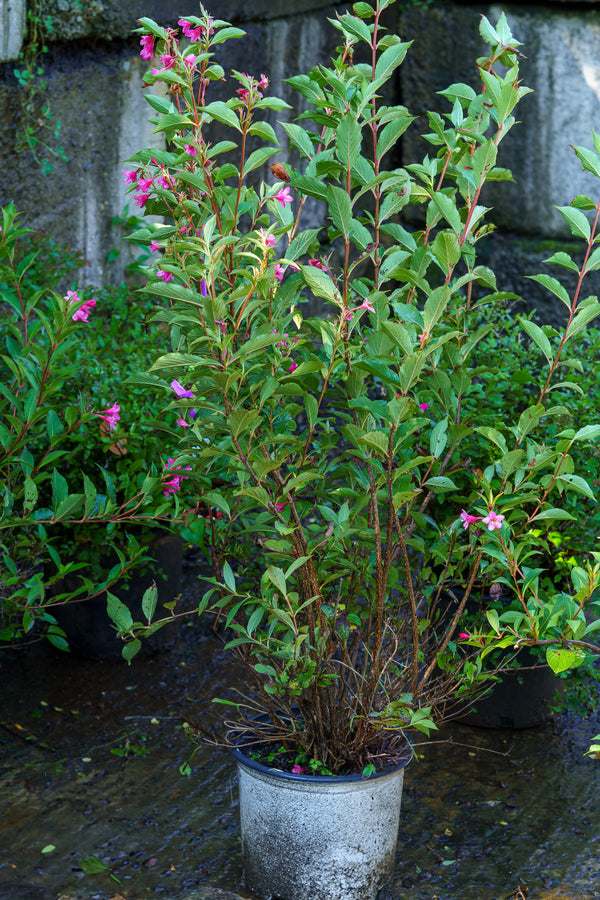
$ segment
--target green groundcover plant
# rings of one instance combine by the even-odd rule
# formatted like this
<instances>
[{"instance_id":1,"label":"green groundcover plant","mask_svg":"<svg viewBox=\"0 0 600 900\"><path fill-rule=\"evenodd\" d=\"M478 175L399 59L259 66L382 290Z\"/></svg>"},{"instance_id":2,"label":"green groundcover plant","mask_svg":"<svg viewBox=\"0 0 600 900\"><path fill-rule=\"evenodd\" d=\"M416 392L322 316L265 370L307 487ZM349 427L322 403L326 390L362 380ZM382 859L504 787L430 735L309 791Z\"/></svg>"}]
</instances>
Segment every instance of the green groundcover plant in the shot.
<instances>
[{"instance_id":1,"label":"green groundcover plant","mask_svg":"<svg viewBox=\"0 0 600 900\"><path fill-rule=\"evenodd\" d=\"M549 530L572 516L564 499L573 493L593 497L590 485L575 469L573 448L600 436L600 425L563 426L580 367L568 349L598 314L600 304L581 290L586 273L600 266L596 202L581 196L559 212L587 249L573 297L551 276L535 276L567 309L561 331L521 316L518 323L532 352L532 394L519 412L510 403L511 386L485 376L494 362L477 351L494 331L495 310L513 297L498 291L493 271L477 264L477 244L490 231L484 199L485 182L511 179L497 163L501 143L515 123L515 108L529 90L519 83L519 47L503 14L495 27L483 16L480 31L490 53L476 61L481 90L455 83L441 93L449 103L446 114L428 113L428 156L401 169L393 164L395 146L414 120L406 108L380 99L411 45L383 27L384 2L360 2L332 21L343 42L333 63L286 80L301 95L301 116L280 123L290 148L285 158L268 115L288 110L288 104L270 95L267 76L231 72L229 99L214 99L210 91L226 77L215 56L220 44L244 33L204 11L179 19L179 31L140 19L142 58L154 61L146 80L161 91L148 97L156 130L166 133L169 150L141 150L129 162L134 202L150 216L163 216L135 234L162 257L148 272L146 291L162 300L155 317L170 327L171 346L141 383L172 385L173 406L183 421L178 463L215 479L204 499L227 526L239 519L252 523L260 583L240 581L226 562L198 606L221 613L229 630L228 646L246 663L253 683L228 702L238 712L232 726L318 761L333 773L377 766L398 756L407 730L429 731L469 699L482 683L481 659L491 648L549 641L548 660L557 671L588 658L586 615L598 577L598 564L568 565L561 590L542 588L542 558ZM486 634L458 632L468 596L478 584L506 585L518 604L509 622L491 610ZM503 420L490 425L481 391L482 376L489 392L509 391ZM574 148L584 168L600 176L600 140L594 135L595 151ZM327 229L303 226L308 201L322 210ZM462 585L460 603L447 614L443 588ZM146 626L127 627L114 616L124 638L138 641ZM410 230L403 215L410 204L423 224ZM269 161L273 181L256 181L257 171ZM551 260L570 269L577 265L563 252ZM266 713L268 727L251 718Z\"/></svg>"}]
</instances>

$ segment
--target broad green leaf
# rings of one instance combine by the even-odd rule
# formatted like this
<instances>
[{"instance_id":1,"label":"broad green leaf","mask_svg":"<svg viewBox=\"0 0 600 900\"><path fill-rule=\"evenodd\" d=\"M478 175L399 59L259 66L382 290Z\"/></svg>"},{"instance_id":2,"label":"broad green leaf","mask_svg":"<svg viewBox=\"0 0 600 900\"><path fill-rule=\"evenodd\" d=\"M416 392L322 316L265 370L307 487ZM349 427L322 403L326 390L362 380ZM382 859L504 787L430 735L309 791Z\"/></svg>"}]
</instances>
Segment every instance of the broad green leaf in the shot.
<instances>
[{"instance_id":1,"label":"broad green leaf","mask_svg":"<svg viewBox=\"0 0 600 900\"><path fill-rule=\"evenodd\" d=\"M158 592L156 583L154 582L144 593L142 599L142 610L148 621L148 624L150 624L156 608L158 597Z\"/></svg>"},{"instance_id":2,"label":"broad green leaf","mask_svg":"<svg viewBox=\"0 0 600 900\"><path fill-rule=\"evenodd\" d=\"M384 50L377 61L375 71L375 81L379 80L386 81L397 67L402 63L412 42L405 42L403 43L395 44Z\"/></svg>"},{"instance_id":3,"label":"broad green leaf","mask_svg":"<svg viewBox=\"0 0 600 900\"><path fill-rule=\"evenodd\" d=\"M296 124L281 122L281 124L288 137L290 144L299 151L301 155L308 159L312 158L314 151L312 143L309 136L304 128Z\"/></svg>"},{"instance_id":4,"label":"broad green leaf","mask_svg":"<svg viewBox=\"0 0 600 900\"><path fill-rule=\"evenodd\" d=\"M336 156L346 171L350 171L354 165L360 153L361 143L361 127L352 115L347 114L341 120L336 131L336 137L335 148Z\"/></svg>"},{"instance_id":5,"label":"broad green leaf","mask_svg":"<svg viewBox=\"0 0 600 900\"><path fill-rule=\"evenodd\" d=\"M352 210L350 197L344 189L334 185L329 185L327 191L327 196L329 212L334 225L346 238L349 237L352 224Z\"/></svg>"},{"instance_id":6,"label":"broad green leaf","mask_svg":"<svg viewBox=\"0 0 600 900\"><path fill-rule=\"evenodd\" d=\"M591 228L590 223L584 212L579 209L566 206L556 206L555 208L559 211L569 226L572 234L576 237L581 238L587 242L590 238L591 234Z\"/></svg>"},{"instance_id":7,"label":"broad green leaf","mask_svg":"<svg viewBox=\"0 0 600 900\"><path fill-rule=\"evenodd\" d=\"M459 213L452 198L445 194L440 192L435 192L433 196L433 202L444 219L448 222L455 234L459 237L462 231L462 224Z\"/></svg>"},{"instance_id":8,"label":"broad green leaf","mask_svg":"<svg viewBox=\"0 0 600 900\"><path fill-rule=\"evenodd\" d=\"M222 101L214 101L203 108L203 112L215 120L232 127L241 132L240 122L235 112L231 109Z\"/></svg>"},{"instance_id":9,"label":"broad green leaf","mask_svg":"<svg viewBox=\"0 0 600 900\"><path fill-rule=\"evenodd\" d=\"M447 434L449 421L447 416L433 427L430 437L430 454L436 458L439 458L446 447L447 443Z\"/></svg>"},{"instance_id":10,"label":"broad green leaf","mask_svg":"<svg viewBox=\"0 0 600 900\"><path fill-rule=\"evenodd\" d=\"M520 318L519 323L521 327L542 351L548 362L552 362L553 358L553 351L549 339L538 325L531 321L525 318Z\"/></svg>"},{"instance_id":11,"label":"broad green leaf","mask_svg":"<svg viewBox=\"0 0 600 900\"><path fill-rule=\"evenodd\" d=\"M569 295L564 286L555 278L546 274L537 274L539 275L525 276L531 280L533 280L540 284L548 290L564 303L569 310L571 307L571 303ZM566 257L566 253L562 255Z\"/></svg>"},{"instance_id":12,"label":"broad green leaf","mask_svg":"<svg viewBox=\"0 0 600 900\"><path fill-rule=\"evenodd\" d=\"M579 666L585 661L585 653L581 650L569 650L564 648L548 647L546 651L546 659L553 672L557 674Z\"/></svg>"}]
</instances>

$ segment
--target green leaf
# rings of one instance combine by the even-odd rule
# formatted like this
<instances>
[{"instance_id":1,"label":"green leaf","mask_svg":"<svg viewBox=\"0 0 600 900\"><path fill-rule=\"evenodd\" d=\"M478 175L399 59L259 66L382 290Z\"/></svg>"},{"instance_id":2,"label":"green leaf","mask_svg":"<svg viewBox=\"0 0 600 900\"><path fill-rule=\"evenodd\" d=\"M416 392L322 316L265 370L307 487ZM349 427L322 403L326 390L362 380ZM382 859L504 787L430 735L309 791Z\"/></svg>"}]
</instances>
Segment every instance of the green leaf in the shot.
<instances>
[{"instance_id":1,"label":"green leaf","mask_svg":"<svg viewBox=\"0 0 600 900\"><path fill-rule=\"evenodd\" d=\"M596 302L594 297L592 302L585 306L581 307L567 329L566 337L570 338L581 331L592 321L600 315L600 303Z\"/></svg>"},{"instance_id":2,"label":"green leaf","mask_svg":"<svg viewBox=\"0 0 600 900\"><path fill-rule=\"evenodd\" d=\"M435 192L432 199L435 205L444 219L448 222L455 234L460 237L462 230L462 224L459 213L452 198L441 192Z\"/></svg>"},{"instance_id":3,"label":"green leaf","mask_svg":"<svg viewBox=\"0 0 600 900\"><path fill-rule=\"evenodd\" d=\"M571 488L577 492L592 499L595 499L595 495L586 480L579 476L572 474L565 473L558 476L556 480L560 484Z\"/></svg>"},{"instance_id":4,"label":"green leaf","mask_svg":"<svg viewBox=\"0 0 600 900\"><path fill-rule=\"evenodd\" d=\"M304 128L294 123L280 122L288 138L290 145L297 149L304 158L311 159L314 152L313 146L309 136Z\"/></svg>"},{"instance_id":5,"label":"green leaf","mask_svg":"<svg viewBox=\"0 0 600 900\"><path fill-rule=\"evenodd\" d=\"M284 597L287 593L287 588L285 576L281 568L274 566L269 566L266 571L267 577L271 582Z\"/></svg>"},{"instance_id":6,"label":"green leaf","mask_svg":"<svg viewBox=\"0 0 600 900\"><path fill-rule=\"evenodd\" d=\"M574 434L573 440L594 439L600 436L600 424L596 424L592 425L588 425L581 428Z\"/></svg>"},{"instance_id":7,"label":"green leaf","mask_svg":"<svg viewBox=\"0 0 600 900\"><path fill-rule=\"evenodd\" d=\"M555 278L546 274L537 274L539 275L525 276L531 280L533 280L540 284L548 290L564 303L570 311L571 306L571 302L567 291L561 283ZM574 270L578 271L576 265ZM562 254L562 256L567 256L566 254ZM556 254L557 256L561 254Z\"/></svg>"},{"instance_id":8,"label":"green leaf","mask_svg":"<svg viewBox=\"0 0 600 900\"><path fill-rule=\"evenodd\" d=\"M231 109L222 101L214 101L203 108L203 113L206 114L211 118L217 121L230 126L241 132L241 128L239 120L235 112Z\"/></svg>"},{"instance_id":9,"label":"green leaf","mask_svg":"<svg viewBox=\"0 0 600 900\"><path fill-rule=\"evenodd\" d=\"M572 234L576 237L581 238L586 241L590 241L591 231L590 223L584 212L579 209L566 206L556 206L555 208L559 211L569 226Z\"/></svg>"},{"instance_id":10,"label":"green leaf","mask_svg":"<svg viewBox=\"0 0 600 900\"><path fill-rule=\"evenodd\" d=\"M461 249L457 235L451 231L445 230L438 233L431 247L432 252L444 272L451 272L460 258L461 253Z\"/></svg>"},{"instance_id":11,"label":"green leaf","mask_svg":"<svg viewBox=\"0 0 600 900\"><path fill-rule=\"evenodd\" d=\"M435 493L448 491L451 490L456 490L456 485L449 477L443 476L435 476L425 481L425 487L427 487Z\"/></svg>"},{"instance_id":12,"label":"green leaf","mask_svg":"<svg viewBox=\"0 0 600 900\"><path fill-rule=\"evenodd\" d=\"M525 318L520 318L519 323L521 327L542 351L548 362L552 362L553 358L553 351L549 339L538 325L531 321Z\"/></svg>"},{"instance_id":13,"label":"green leaf","mask_svg":"<svg viewBox=\"0 0 600 900\"><path fill-rule=\"evenodd\" d=\"M78 863L80 869L86 874L98 874L109 870L109 866L104 863L97 857L92 855L81 859Z\"/></svg>"},{"instance_id":14,"label":"green leaf","mask_svg":"<svg viewBox=\"0 0 600 900\"><path fill-rule=\"evenodd\" d=\"M599 178L600 178L600 157L587 148L572 145L577 156L581 161L583 169L589 171Z\"/></svg>"},{"instance_id":15,"label":"green leaf","mask_svg":"<svg viewBox=\"0 0 600 900\"><path fill-rule=\"evenodd\" d=\"M148 621L148 624L150 624L156 608L158 596L157 584L154 582L144 593L142 599L142 610Z\"/></svg>"},{"instance_id":16,"label":"green leaf","mask_svg":"<svg viewBox=\"0 0 600 900\"><path fill-rule=\"evenodd\" d=\"M266 163L266 161L278 152L279 152L279 148L259 148L251 153L244 165L244 175L260 167Z\"/></svg>"},{"instance_id":17,"label":"green leaf","mask_svg":"<svg viewBox=\"0 0 600 900\"><path fill-rule=\"evenodd\" d=\"M352 210L350 197L344 189L334 185L329 185L327 189L327 198L330 215L334 225L343 234L345 238L349 237L352 224Z\"/></svg>"},{"instance_id":18,"label":"green leaf","mask_svg":"<svg viewBox=\"0 0 600 900\"><path fill-rule=\"evenodd\" d=\"M223 565L223 578L226 586L232 593L236 593L236 587L235 578L232 570L230 564L226 561Z\"/></svg>"},{"instance_id":19,"label":"green leaf","mask_svg":"<svg viewBox=\"0 0 600 900\"><path fill-rule=\"evenodd\" d=\"M303 278L310 289L317 297L321 297L341 304L341 298L334 283L329 275L321 270L313 266L307 266L301 265L300 268Z\"/></svg>"},{"instance_id":20,"label":"green leaf","mask_svg":"<svg viewBox=\"0 0 600 900\"><path fill-rule=\"evenodd\" d=\"M550 508L544 510L536 515L532 521L545 520L570 520L575 521L575 517L573 516L565 510L558 508Z\"/></svg>"},{"instance_id":21,"label":"green leaf","mask_svg":"<svg viewBox=\"0 0 600 900\"><path fill-rule=\"evenodd\" d=\"M447 434L449 421L447 416L434 426L430 436L430 454L436 458L439 458L447 444Z\"/></svg>"},{"instance_id":22,"label":"green leaf","mask_svg":"<svg viewBox=\"0 0 600 900\"><path fill-rule=\"evenodd\" d=\"M546 651L546 659L553 672L557 674L579 666L585 661L585 653L581 650L569 650L564 648L548 647Z\"/></svg>"},{"instance_id":23,"label":"green leaf","mask_svg":"<svg viewBox=\"0 0 600 900\"><path fill-rule=\"evenodd\" d=\"M127 606L109 591L106 592L107 600L107 612L110 619L117 625L118 634L128 633L133 627L133 620L130 611Z\"/></svg>"},{"instance_id":24,"label":"green leaf","mask_svg":"<svg viewBox=\"0 0 600 900\"><path fill-rule=\"evenodd\" d=\"M361 143L361 130L360 126L356 120L351 114L347 114L342 119L338 126L336 133L335 152L338 159L346 171L350 171L354 165L360 153Z\"/></svg>"},{"instance_id":25,"label":"green leaf","mask_svg":"<svg viewBox=\"0 0 600 900\"><path fill-rule=\"evenodd\" d=\"M394 70L402 63L412 42L402 42L404 43L395 44L384 50L377 61L375 71L375 81L387 81Z\"/></svg>"}]
</instances>

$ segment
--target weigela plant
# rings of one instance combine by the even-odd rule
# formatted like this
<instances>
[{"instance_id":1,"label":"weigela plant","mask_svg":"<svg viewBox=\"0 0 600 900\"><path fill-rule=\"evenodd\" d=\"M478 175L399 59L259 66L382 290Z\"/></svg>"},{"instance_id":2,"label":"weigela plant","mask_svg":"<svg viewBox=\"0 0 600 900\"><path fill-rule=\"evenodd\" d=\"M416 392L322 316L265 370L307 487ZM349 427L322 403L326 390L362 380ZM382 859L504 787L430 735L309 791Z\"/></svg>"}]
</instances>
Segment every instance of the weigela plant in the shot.
<instances>
[{"instance_id":1,"label":"weigela plant","mask_svg":"<svg viewBox=\"0 0 600 900\"><path fill-rule=\"evenodd\" d=\"M62 296L44 282L45 250L36 251L27 241L28 229L21 227L12 204L0 212L0 316L4 346L0 361L0 557L2 561L0 640L15 642L44 632L54 645L67 650L66 640L53 615L54 606L103 594L142 557L145 551L139 532L142 525L170 524L173 516L169 474L162 470L160 455L168 441L163 435L153 443L157 459L146 460L150 439L126 424L134 417L148 417L148 400L136 410L113 399L124 392L119 383L123 364L114 373L110 369L111 353L94 344L93 332L101 330L96 319L103 314L101 291L94 297L70 289ZM113 561L90 574L91 546L99 555L113 548Z\"/></svg>"},{"instance_id":2,"label":"weigela plant","mask_svg":"<svg viewBox=\"0 0 600 900\"><path fill-rule=\"evenodd\" d=\"M155 127L168 138L168 151L142 150L131 159L131 189L140 208L165 220L135 234L161 255L148 274L147 291L171 303L156 316L171 327L171 350L154 363L155 380L181 385L172 403L186 423L179 450L181 464L216 478L204 500L227 521L250 520L260 583L243 582L226 563L198 608L222 610L233 638L227 644L245 660L255 683L235 704L241 714L267 713L271 737L338 772L393 759L409 727L428 731L460 705L482 676L480 658L465 650L471 639L457 632L469 593L480 580L509 582L525 609L539 605L535 533L561 517L562 492L590 489L569 462L572 443L599 435L599 426L547 437L546 426L565 410L552 405L552 385L572 364L563 349L598 314L600 304L577 293L567 301L568 320L563 334L523 318L523 331L548 362L548 375L535 402L495 428L478 421L477 404L470 404L483 365L477 347L493 328L487 312L505 300L490 269L477 265L477 243L491 230L481 196L486 182L511 178L496 162L501 143L515 123L515 107L529 91L518 82L519 47L502 15L495 29L483 16L481 33L491 52L476 62L482 88L456 83L443 92L450 111L428 115L430 153L420 163L396 167L396 145L414 119L403 105L385 105L380 97L411 46L382 26L386 0L374 6L362 1L332 22L344 42L332 64L286 80L301 95L304 111L296 122L280 121L290 147L287 158L265 113L286 111L288 104L270 95L265 75L232 72L229 100L213 99L212 90L226 77L215 56L220 44L243 33L206 13L179 19L180 32L140 19L142 57L154 60L146 79L164 92L150 97ZM587 241L589 251L580 281L595 259L595 228L577 203L561 211ZM444 608L442 587L461 584L461 600L449 615ZM302 226L307 202L320 209L326 228ZM468 447L476 440L485 442L486 465L471 465ZM257 171L269 160L273 181L257 181ZM563 300L557 281L537 276Z\"/></svg>"}]
</instances>

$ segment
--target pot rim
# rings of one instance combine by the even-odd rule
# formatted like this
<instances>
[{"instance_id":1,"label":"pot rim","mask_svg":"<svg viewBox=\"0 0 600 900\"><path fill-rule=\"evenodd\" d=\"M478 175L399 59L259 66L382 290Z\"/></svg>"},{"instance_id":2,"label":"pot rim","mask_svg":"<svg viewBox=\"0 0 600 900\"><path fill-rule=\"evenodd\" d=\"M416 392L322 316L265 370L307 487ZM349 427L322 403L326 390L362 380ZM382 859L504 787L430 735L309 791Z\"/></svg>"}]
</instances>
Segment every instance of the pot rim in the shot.
<instances>
[{"instance_id":1,"label":"pot rim","mask_svg":"<svg viewBox=\"0 0 600 900\"><path fill-rule=\"evenodd\" d=\"M361 773L355 773L343 775L330 775L296 774L279 769L275 767L270 767L248 757L244 751L251 748L255 743L250 736L237 739L237 744L228 748L230 753L238 764L257 773L290 782L318 784L338 784L350 782L366 782L389 777L404 769L411 761L413 757L413 751L410 743L406 741L405 748L406 756L398 762L392 763L384 770L365 776ZM236 741L235 732L231 737Z\"/></svg>"}]
</instances>

